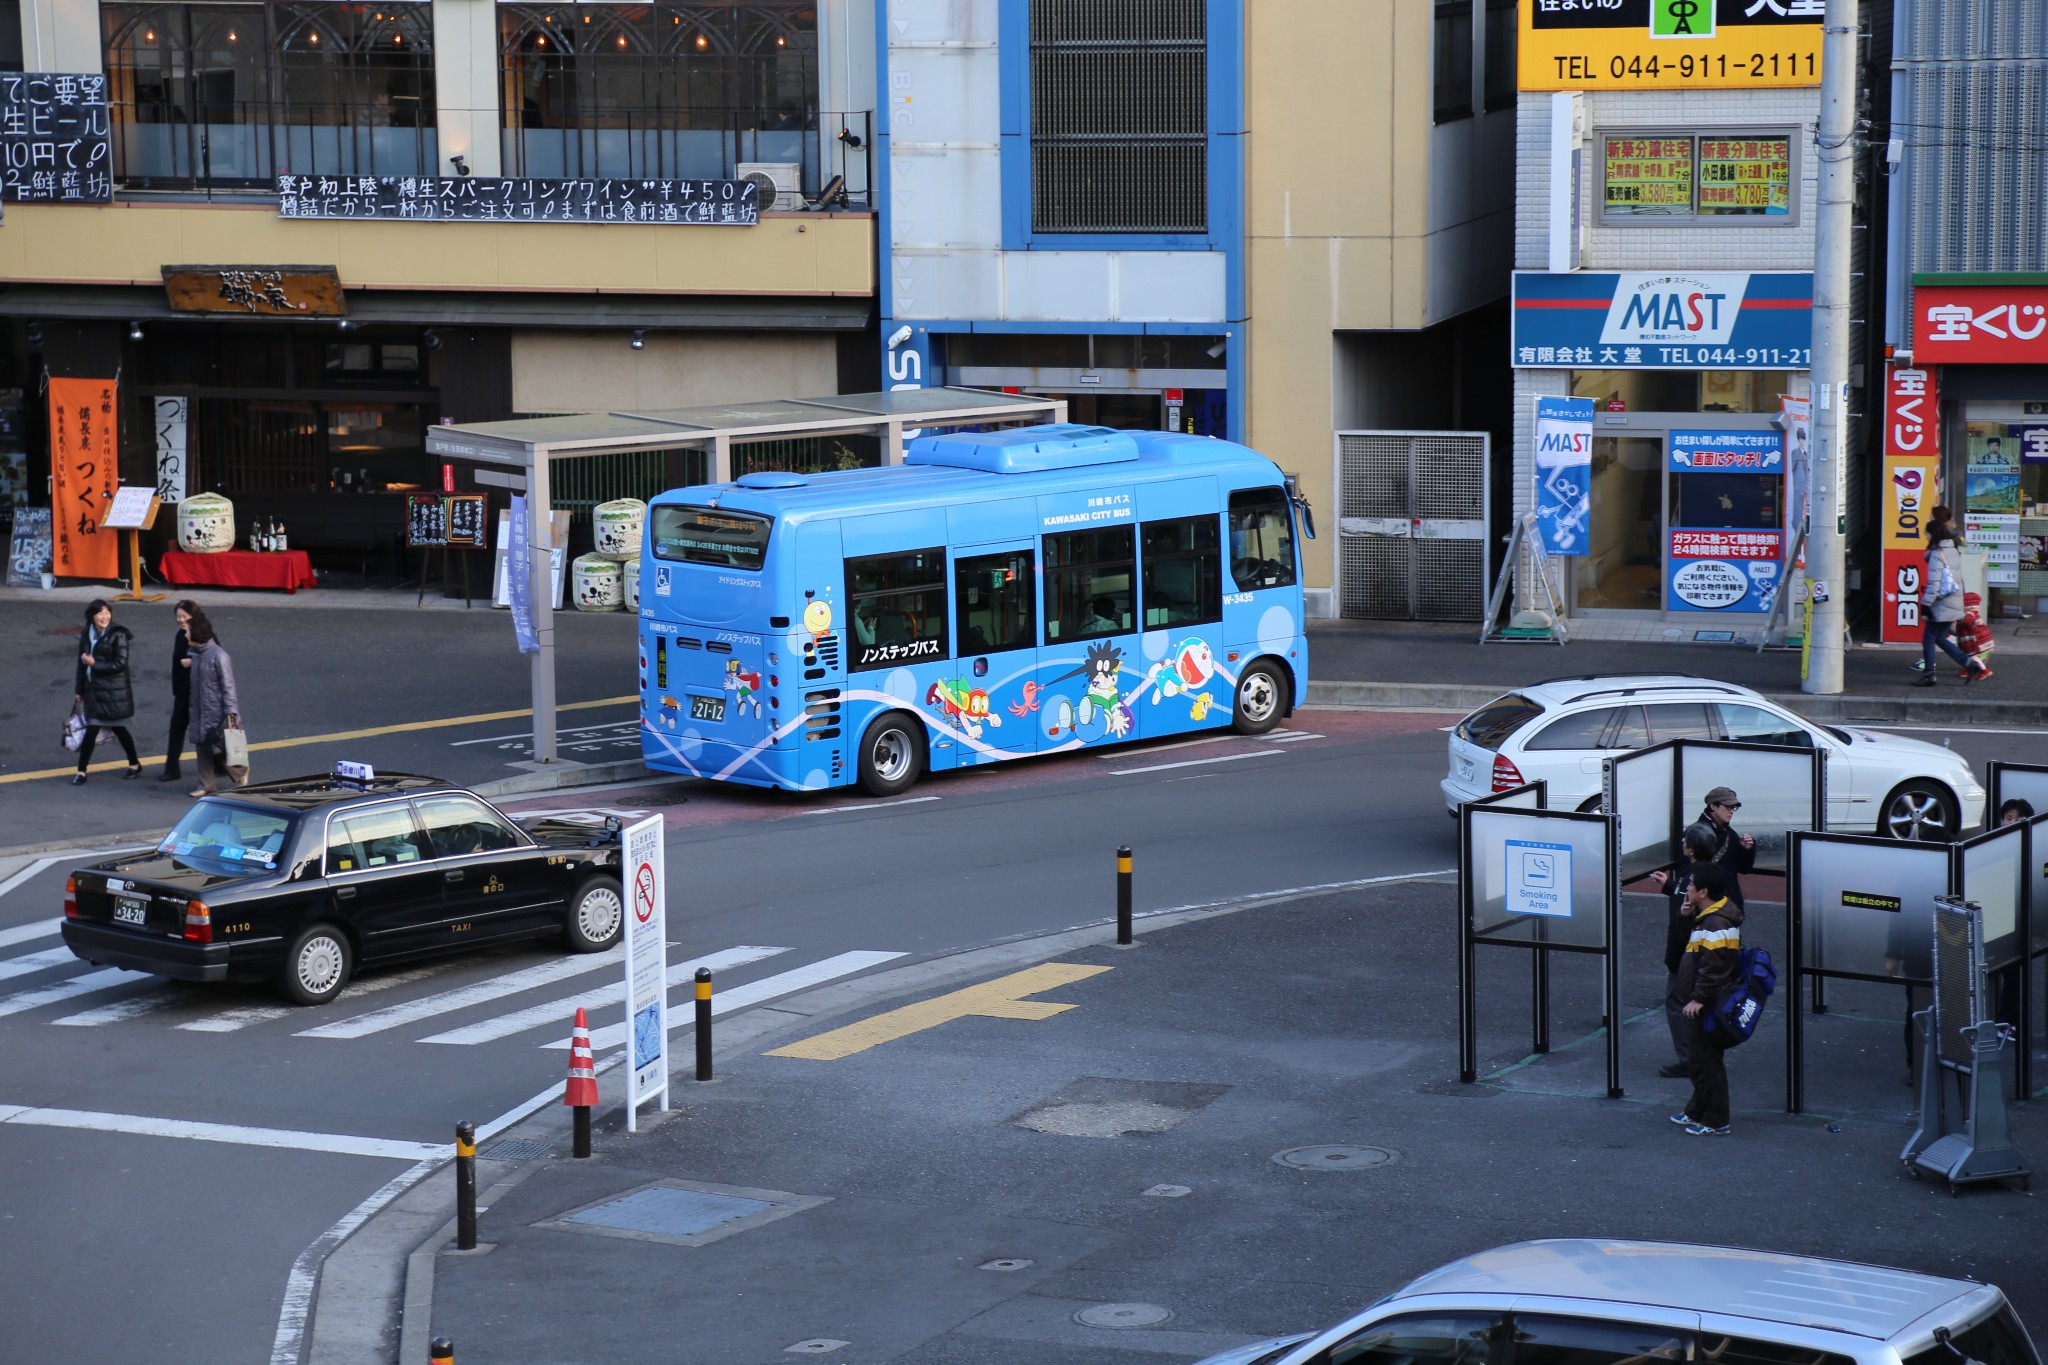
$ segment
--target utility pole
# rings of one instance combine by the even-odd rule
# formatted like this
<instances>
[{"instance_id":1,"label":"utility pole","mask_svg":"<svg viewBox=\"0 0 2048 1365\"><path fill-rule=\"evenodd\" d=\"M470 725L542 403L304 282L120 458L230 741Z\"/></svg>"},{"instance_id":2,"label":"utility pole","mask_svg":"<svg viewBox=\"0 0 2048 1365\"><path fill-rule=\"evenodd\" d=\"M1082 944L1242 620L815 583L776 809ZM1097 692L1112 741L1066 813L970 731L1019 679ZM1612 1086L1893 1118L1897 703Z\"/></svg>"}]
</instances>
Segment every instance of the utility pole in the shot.
<instances>
[{"instance_id":1,"label":"utility pole","mask_svg":"<svg viewBox=\"0 0 2048 1365\"><path fill-rule=\"evenodd\" d=\"M1847 410L1850 364L1851 248L1855 186L1858 90L1858 0L1827 0L1823 36L1821 102L1815 142L1819 165L1811 370L1813 440L1808 543L1808 587L1815 594L1808 643L1810 666L1801 689L1814 694L1839 694L1843 689L1846 581L1846 496L1848 485Z\"/></svg>"}]
</instances>

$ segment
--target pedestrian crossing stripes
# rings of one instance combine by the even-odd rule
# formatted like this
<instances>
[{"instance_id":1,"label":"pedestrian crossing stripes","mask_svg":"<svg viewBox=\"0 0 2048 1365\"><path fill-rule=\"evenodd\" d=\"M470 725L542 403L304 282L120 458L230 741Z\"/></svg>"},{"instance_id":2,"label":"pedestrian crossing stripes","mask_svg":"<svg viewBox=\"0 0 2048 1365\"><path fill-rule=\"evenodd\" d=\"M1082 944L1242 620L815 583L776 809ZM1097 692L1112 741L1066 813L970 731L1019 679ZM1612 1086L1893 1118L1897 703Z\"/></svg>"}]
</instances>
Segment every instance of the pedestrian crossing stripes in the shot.
<instances>
[{"instance_id":1,"label":"pedestrian crossing stripes","mask_svg":"<svg viewBox=\"0 0 2048 1365\"><path fill-rule=\"evenodd\" d=\"M351 984L335 1004L321 1011L255 999L231 987L179 983L119 968L93 968L61 946L0 958L0 980L45 975L0 994L0 1019L68 1006L68 1011L28 1022L73 1028L157 1026L192 1033L232 1033L261 1026L309 1021L340 1010L344 1016L292 1031L292 1037L346 1042L395 1034L402 1040L449 1046L473 1046L505 1040L546 1048L567 1047L561 1028L577 1007L616 1009L624 999L622 950L552 958L437 991L431 985L474 964L475 959L453 958L401 969L371 971ZM856 950L831 955L718 989L713 1014L722 1015L863 972L906 955L892 951ZM690 987L699 968L723 977L794 952L788 947L738 945L671 962L666 981L678 993L669 1010L674 1029L686 1028L693 1016ZM600 1051L619 1047L627 1034L622 1021L593 1030ZM366 995L423 989L427 992L379 1008L361 1009ZM518 996L566 984L573 994L551 992L535 1003L519 1004ZM606 973L576 989L576 979Z\"/></svg>"}]
</instances>

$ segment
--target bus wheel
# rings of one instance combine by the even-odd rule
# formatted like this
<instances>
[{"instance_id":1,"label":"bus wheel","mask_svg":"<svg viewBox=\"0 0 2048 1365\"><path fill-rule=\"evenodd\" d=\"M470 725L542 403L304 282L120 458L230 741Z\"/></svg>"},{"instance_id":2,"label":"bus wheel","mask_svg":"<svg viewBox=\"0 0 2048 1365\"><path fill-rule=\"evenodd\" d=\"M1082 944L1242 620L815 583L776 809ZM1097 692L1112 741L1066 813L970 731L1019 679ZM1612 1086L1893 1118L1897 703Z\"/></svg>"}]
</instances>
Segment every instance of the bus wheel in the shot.
<instances>
[{"instance_id":1,"label":"bus wheel","mask_svg":"<svg viewBox=\"0 0 2048 1365\"><path fill-rule=\"evenodd\" d=\"M921 723L901 712L887 714L872 724L863 738L859 758L859 785L870 795L882 797L898 794L913 785L925 765L924 740Z\"/></svg>"},{"instance_id":2,"label":"bus wheel","mask_svg":"<svg viewBox=\"0 0 2048 1365\"><path fill-rule=\"evenodd\" d=\"M1273 665L1262 662L1251 665L1240 675L1235 695L1233 727L1240 734L1257 735L1269 732L1278 724L1282 711L1283 688L1281 680Z\"/></svg>"}]
</instances>

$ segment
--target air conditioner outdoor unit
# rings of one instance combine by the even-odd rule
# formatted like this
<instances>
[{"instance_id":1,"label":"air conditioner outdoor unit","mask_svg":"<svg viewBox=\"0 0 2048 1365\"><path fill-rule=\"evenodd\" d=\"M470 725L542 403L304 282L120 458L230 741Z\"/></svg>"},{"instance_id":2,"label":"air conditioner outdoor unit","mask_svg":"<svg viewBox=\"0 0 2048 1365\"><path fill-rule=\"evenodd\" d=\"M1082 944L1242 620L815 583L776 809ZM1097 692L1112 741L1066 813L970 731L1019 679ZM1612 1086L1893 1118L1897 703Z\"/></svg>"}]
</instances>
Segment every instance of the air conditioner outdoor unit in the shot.
<instances>
[{"instance_id":1,"label":"air conditioner outdoor unit","mask_svg":"<svg viewBox=\"0 0 2048 1365\"><path fill-rule=\"evenodd\" d=\"M797 163L782 163L742 162L736 166L736 178L755 183L757 190L758 207L762 211L800 211L806 206L800 189L801 166Z\"/></svg>"}]
</instances>

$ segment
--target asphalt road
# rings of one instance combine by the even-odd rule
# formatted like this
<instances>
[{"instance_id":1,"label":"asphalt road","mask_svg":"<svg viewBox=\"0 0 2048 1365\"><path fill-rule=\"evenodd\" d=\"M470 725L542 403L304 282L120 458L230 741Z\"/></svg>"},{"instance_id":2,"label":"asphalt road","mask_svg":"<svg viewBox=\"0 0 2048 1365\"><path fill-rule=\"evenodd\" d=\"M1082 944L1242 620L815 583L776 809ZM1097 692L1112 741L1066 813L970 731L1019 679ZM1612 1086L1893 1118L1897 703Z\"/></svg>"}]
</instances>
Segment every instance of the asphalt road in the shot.
<instances>
[{"instance_id":1,"label":"asphalt road","mask_svg":"<svg viewBox=\"0 0 2048 1365\"><path fill-rule=\"evenodd\" d=\"M52 933L66 862L28 876L0 899L0 1042L17 1060L0 1101L0 1160L18 1174L0 1219L0 1252L12 1269L0 1288L10 1350L26 1358L264 1359L271 1347L293 1257L462 1118L482 1123L562 1081L567 1056L555 1049L576 1002L617 981L617 965L538 945L366 976L329 1007L291 1011L262 988L183 987L136 974L97 988ZM543 804L666 812L673 964L716 953L721 1000L767 999L890 964L1102 918L1113 910L1114 847L1135 847L1140 910L1454 866L1454 830L1434 792L1443 765L1442 715L1313 712L1271 737L1133 747L931 779L894 804L663 784L552 798ZM174 1136L107 1130L140 1121L215 1125ZM592 1013L598 1026L617 1022L615 1003ZM672 998L685 1019L687 987Z\"/></svg>"}]
</instances>

